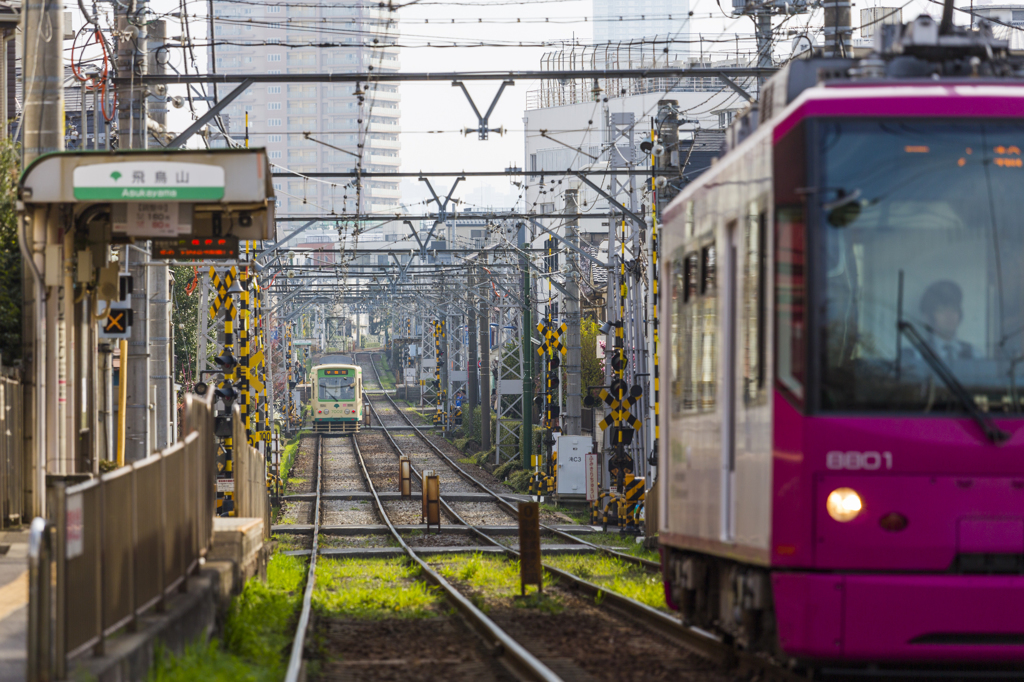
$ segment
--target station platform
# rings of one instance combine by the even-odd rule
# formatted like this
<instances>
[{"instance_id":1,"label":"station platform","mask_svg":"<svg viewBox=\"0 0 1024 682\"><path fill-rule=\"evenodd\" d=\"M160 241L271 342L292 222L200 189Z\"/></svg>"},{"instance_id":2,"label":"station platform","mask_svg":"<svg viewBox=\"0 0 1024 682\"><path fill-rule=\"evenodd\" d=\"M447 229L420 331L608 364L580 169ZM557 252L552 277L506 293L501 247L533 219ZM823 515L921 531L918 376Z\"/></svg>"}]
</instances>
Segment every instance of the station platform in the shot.
<instances>
[{"instance_id":1,"label":"station platform","mask_svg":"<svg viewBox=\"0 0 1024 682\"><path fill-rule=\"evenodd\" d=\"M0 532L0 682L19 682L26 679L28 601L28 564L27 559L29 534L27 529Z\"/></svg>"}]
</instances>

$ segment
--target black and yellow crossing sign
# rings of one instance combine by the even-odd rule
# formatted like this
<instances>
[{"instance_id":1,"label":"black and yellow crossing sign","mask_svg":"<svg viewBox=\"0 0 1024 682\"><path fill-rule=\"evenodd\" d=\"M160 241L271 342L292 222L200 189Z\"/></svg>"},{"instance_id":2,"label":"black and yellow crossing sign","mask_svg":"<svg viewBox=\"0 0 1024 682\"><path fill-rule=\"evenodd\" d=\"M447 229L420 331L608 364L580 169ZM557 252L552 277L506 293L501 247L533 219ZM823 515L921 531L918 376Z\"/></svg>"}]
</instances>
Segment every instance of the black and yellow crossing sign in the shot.
<instances>
[{"instance_id":1,"label":"black and yellow crossing sign","mask_svg":"<svg viewBox=\"0 0 1024 682\"><path fill-rule=\"evenodd\" d=\"M614 425L624 424L635 429L640 429L643 423L631 414L631 409L640 399L641 392L635 391L620 401L612 396L606 389L602 389L598 395L611 409L608 415L598 425L603 431Z\"/></svg>"},{"instance_id":2,"label":"black and yellow crossing sign","mask_svg":"<svg viewBox=\"0 0 1024 682\"><path fill-rule=\"evenodd\" d=\"M237 311L231 296L229 290L237 277L237 270L233 267L224 273L223 280L218 274L212 266L210 269L210 281L211 285L216 292L216 295L212 297L209 312L211 320L216 318L216 314L223 308L232 320L237 316Z\"/></svg>"},{"instance_id":3,"label":"black and yellow crossing sign","mask_svg":"<svg viewBox=\"0 0 1024 682\"><path fill-rule=\"evenodd\" d=\"M129 308L108 308L107 315L101 322L99 333L99 338L118 339L129 339L131 334L132 315L133 311Z\"/></svg>"},{"instance_id":4,"label":"black and yellow crossing sign","mask_svg":"<svg viewBox=\"0 0 1024 682\"><path fill-rule=\"evenodd\" d=\"M564 322L558 328L549 328L543 323L538 323L536 328L543 338L543 341L537 350L538 355L543 355L550 350L556 350L565 355L568 349L561 343L560 338L567 330L567 326Z\"/></svg>"}]
</instances>

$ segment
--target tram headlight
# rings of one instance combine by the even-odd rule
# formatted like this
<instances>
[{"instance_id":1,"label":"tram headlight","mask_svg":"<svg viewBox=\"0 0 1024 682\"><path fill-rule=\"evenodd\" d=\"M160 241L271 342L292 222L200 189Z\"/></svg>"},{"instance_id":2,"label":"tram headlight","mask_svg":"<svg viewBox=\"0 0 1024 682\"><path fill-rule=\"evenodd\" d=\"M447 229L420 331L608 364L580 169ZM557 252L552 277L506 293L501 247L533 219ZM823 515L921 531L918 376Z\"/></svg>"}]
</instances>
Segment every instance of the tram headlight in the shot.
<instances>
[{"instance_id":1,"label":"tram headlight","mask_svg":"<svg viewBox=\"0 0 1024 682\"><path fill-rule=\"evenodd\" d=\"M826 502L826 508L830 516L835 520L842 523L851 521L857 517L863 508L863 503L859 495L853 489L846 487L834 489L829 495Z\"/></svg>"}]
</instances>

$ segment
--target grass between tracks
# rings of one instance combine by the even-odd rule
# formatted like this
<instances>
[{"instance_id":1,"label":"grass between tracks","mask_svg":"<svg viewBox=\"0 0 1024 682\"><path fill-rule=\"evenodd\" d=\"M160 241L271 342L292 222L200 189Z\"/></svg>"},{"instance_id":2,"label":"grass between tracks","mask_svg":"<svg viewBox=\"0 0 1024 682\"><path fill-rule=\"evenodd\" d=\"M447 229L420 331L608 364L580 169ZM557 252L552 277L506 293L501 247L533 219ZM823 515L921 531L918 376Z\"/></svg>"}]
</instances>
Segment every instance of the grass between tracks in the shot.
<instances>
[{"instance_id":1,"label":"grass between tracks","mask_svg":"<svg viewBox=\"0 0 1024 682\"><path fill-rule=\"evenodd\" d=\"M377 369L380 381L381 389L388 390L393 390L396 384L394 375L389 368L385 358L379 356L374 359L374 363Z\"/></svg>"},{"instance_id":2,"label":"grass between tracks","mask_svg":"<svg viewBox=\"0 0 1024 682\"><path fill-rule=\"evenodd\" d=\"M199 641L187 647L181 656L175 656L164 650L158 651L147 679L151 682L194 682L199 679L206 680L252 682L276 682L282 678L307 571L305 558L277 555L269 561L266 584L254 578L247 583L242 593L232 601L225 623L223 639L215 639L208 642Z\"/></svg>"},{"instance_id":3,"label":"grass between tracks","mask_svg":"<svg viewBox=\"0 0 1024 682\"><path fill-rule=\"evenodd\" d=\"M295 485L305 482L305 479L294 479L290 478L291 473L296 461L299 446L303 437L314 432L307 430L300 430L286 445L282 455L280 479L285 482L286 490Z\"/></svg>"},{"instance_id":4,"label":"grass between tracks","mask_svg":"<svg viewBox=\"0 0 1024 682\"><path fill-rule=\"evenodd\" d=\"M645 548L643 543L636 543L637 536L609 532L589 534L583 537L587 542L612 549L621 553L660 563L660 556L657 551Z\"/></svg>"},{"instance_id":5,"label":"grass between tracks","mask_svg":"<svg viewBox=\"0 0 1024 682\"><path fill-rule=\"evenodd\" d=\"M544 557L544 562L556 568L562 569L587 581L640 602L657 609L666 610L663 586L660 574L649 572L639 567L616 558L597 555L557 555Z\"/></svg>"},{"instance_id":6,"label":"grass between tracks","mask_svg":"<svg viewBox=\"0 0 1024 682\"><path fill-rule=\"evenodd\" d=\"M399 559L344 559L338 560L321 557L316 566L317 580L312 603L318 612L327 617L365 619L426 618L438 615L438 605L442 598L438 590L419 579L422 570Z\"/></svg>"},{"instance_id":7,"label":"grass between tracks","mask_svg":"<svg viewBox=\"0 0 1024 682\"><path fill-rule=\"evenodd\" d=\"M538 591L530 587L525 598L521 596L519 562L505 558L476 554L448 554L431 560L432 566L447 580L469 587L471 601L479 608L486 613L493 604L507 603L510 599L512 605L523 608L533 608L550 613L559 613L566 607L559 595ZM555 579L545 571L544 578L545 584L550 584Z\"/></svg>"}]
</instances>

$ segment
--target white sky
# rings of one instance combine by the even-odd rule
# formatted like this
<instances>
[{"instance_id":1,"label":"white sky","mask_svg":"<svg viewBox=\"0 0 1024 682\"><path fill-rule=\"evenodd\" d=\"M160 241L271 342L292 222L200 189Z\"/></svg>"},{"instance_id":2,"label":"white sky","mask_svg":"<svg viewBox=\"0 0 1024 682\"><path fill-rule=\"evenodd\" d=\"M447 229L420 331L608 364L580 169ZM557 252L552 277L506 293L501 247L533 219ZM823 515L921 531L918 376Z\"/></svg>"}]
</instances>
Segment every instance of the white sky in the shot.
<instances>
[{"instance_id":1,"label":"white sky","mask_svg":"<svg viewBox=\"0 0 1024 682\"><path fill-rule=\"evenodd\" d=\"M523 115L527 92L538 88L538 82L520 80L504 92L489 121L492 129L504 126L509 132L502 137L493 132L488 141L479 141L475 133L467 136L454 132L477 122L461 91L446 81L401 84L402 171L501 170L508 166L523 166ZM583 44L591 42L593 24L582 19L592 16L592 0L557 0L533 4L499 4L469 0L457 0L459 4L441 4L435 0L425 0L398 10L401 33L407 40L500 41L577 40ZM432 72L495 70L537 70L543 53L557 48L514 47L434 48L404 48L400 55L401 71ZM752 34L750 19L726 17L715 0L691 0L691 35ZM459 186L455 196L473 204L504 208L512 205L519 193L505 178L470 178ZM496 81L466 83L479 109L486 110L499 85ZM421 181L403 181L403 202L410 204L430 197ZM937 17L942 7L924 0L913 0L904 9L904 22L925 11ZM897 6L903 3L877 0L861 0L853 6L853 27L859 25L859 9L872 6ZM170 129L180 131L192 121L187 109L171 110ZM821 26L820 9L810 17L790 18L785 27ZM194 42L205 43L207 22L202 17L190 23ZM176 0L157 0L149 5L158 12L177 9ZM550 18L554 23L507 23L518 18ZM452 17L489 20L493 23L451 24ZM205 14L206 2L189 1L189 12ZM206 48L196 48L200 67L206 69ZM70 7L74 14L73 24L76 29L83 23L77 6ZM168 35L181 33L176 20L169 18ZM439 194L447 190L447 180L437 180L434 188ZM184 86L174 86L169 94L184 94ZM782 51L788 51L789 38L781 38ZM180 68L181 56L174 55L171 62ZM722 7L728 10L731 2L722 0ZM957 16L958 23L966 23L963 15Z\"/></svg>"}]
</instances>

